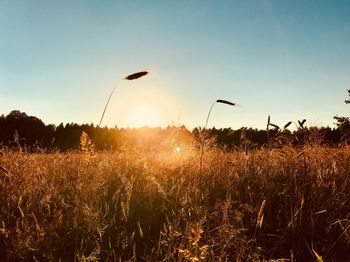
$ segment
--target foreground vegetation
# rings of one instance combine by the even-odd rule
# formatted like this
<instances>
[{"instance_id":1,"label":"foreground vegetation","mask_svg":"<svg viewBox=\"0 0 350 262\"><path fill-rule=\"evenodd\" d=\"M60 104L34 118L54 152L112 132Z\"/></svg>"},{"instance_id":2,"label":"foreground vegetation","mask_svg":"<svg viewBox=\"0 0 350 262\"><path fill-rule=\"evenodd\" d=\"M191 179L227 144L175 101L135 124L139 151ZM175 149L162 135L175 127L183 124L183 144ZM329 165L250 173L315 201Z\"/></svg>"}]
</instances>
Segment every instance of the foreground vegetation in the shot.
<instances>
[{"instance_id":1,"label":"foreground vegetation","mask_svg":"<svg viewBox=\"0 0 350 262\"><path fill-rule=\"evenodd\" d=\"M281 258L302 261L328 261L350 261L350 235L350 146L332 147L306 145L300 148L285 146L279 149L263 149L228 152L216 148L206 149L204 157L202 175L199 175L199 151L191 148L182 148L180 152L174 150L164 152L132 150L112 153L95 153L91 150L63 153L35 153L15 152L3 148L0 153L0 257L9 261L74 261L260 261L264 259Z\"/></svg>"}]
</instances>

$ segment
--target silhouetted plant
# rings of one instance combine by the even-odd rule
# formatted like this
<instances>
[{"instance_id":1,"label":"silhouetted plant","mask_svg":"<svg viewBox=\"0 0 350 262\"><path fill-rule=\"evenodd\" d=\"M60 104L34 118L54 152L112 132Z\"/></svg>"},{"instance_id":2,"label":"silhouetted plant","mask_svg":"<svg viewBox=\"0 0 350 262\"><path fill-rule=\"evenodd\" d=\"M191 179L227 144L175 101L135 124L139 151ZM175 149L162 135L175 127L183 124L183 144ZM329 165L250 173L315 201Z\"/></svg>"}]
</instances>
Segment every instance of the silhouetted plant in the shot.
<instances>
[{"instance_id":1,"label":"silhouetted plant","mask_svg":"<svg viewBox=\"0 0 350 262\"><path fill-rule=\"evenodd\" d=\"M100 120L98 126L101 126L105 113L111 98L115 91L117 86L118 85L120 81L125 80L135 80L140 78L148 74L148 72L146 71L142 71L140 72L134 73L127 76L118 81L117 82L114 86L108 98L106 103Z\"/></svg>"},{"instance_id":2,"label":"silhouetted plant","mask_svg":"<svg viewBox=\"0 0 350 262\"><path fill-rule=\"evenodd\" d=\"M210 115L212 110L215 103L221 103L232 106L236 106L238 104L228 101L229 100L218 99L217 100L213 102L211 106L206 119L206 123L204 129L204 131L206 131ZM202 166L204 150L204 139L202 135L201 137L201 141L200 158L200 170L199 172L201 176L202 170Z\"/></svg>"},{"instance_id":3,"label":"silhouetted plant","mask_svg":"<svg viewBox=\"0 0 350 262\"><path fill-rule=\"evenodd\" d=\"M348 104L350 103L350 100L345 100L345 103ZM346 90L348 91L348 95L350 96L350 90Z\"/></svg>"}]
</instances>

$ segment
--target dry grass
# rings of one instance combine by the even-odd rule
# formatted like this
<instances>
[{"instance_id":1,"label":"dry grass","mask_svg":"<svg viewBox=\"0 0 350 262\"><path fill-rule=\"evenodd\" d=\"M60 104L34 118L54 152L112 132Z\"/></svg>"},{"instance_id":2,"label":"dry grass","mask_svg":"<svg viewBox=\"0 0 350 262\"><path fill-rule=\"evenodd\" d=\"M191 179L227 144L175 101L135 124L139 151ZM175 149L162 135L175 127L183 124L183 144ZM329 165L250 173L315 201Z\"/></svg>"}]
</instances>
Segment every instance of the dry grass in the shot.
<instances>
[{"instance_id":1,"label":"dry grass","mask_svg":"<svg viewBox=\"0 0 350 262\"><path fill-rule=\"evenodd\" d=\"M230 153L214 148L206 151L202 172L202 177L198 177L199 153L194 149L182 149L181 154L175 152L136 152L102 153L90 154L75 152L68 153L32 154L0 150L0 257L8 260L71 261L75 260L88 261L255 261L271 258L299 259L297 261L309 261L318 259L315 254L322 256L325 261L349 261L350 237L348 230L350 226L350 147L331 148L307 146L303 148L262 149L251 152L236 152Z\"/></svg>"}]
</instances>

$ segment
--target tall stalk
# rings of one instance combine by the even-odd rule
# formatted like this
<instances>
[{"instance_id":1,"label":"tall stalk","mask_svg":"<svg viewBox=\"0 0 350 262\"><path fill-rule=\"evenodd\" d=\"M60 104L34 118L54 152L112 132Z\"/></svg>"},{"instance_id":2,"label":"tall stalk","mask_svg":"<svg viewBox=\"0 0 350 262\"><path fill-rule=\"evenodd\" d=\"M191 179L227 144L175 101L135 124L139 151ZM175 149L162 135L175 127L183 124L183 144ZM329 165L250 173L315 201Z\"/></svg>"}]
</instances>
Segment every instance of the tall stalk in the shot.
<instances>
[{"instance_id":1,"label":"tall stalk","mask_svg":"<svg viewBox=\"0 0 350 262\"><path fill-rule=\"evenodd\" d=\"M206 132L209 119L210 115L215 103L221 103L226 104L231 106L235 106L238 104L225 100L221 99L217 99L219 100L214 101L211 106L206 119L205 129L204 127L205 132ZM204 151L204 140L202 134L200 134L201 142L200 141L201 146L200 153L200 169L199 173L201 177L202 174L202 167Z\"/></svg>"}]
</instances>

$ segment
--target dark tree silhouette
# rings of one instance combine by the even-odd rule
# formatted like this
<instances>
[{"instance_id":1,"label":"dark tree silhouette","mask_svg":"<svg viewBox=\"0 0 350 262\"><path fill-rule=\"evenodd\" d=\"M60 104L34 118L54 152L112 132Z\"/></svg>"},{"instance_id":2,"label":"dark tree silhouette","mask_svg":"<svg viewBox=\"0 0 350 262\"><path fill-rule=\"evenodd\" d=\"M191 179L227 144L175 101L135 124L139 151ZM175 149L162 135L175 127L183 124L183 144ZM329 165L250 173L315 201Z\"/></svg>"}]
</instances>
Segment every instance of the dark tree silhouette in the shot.
<instances>
[{"instance_id":1,"label":"dark tree silhouette","mask_svg":"<svg viewBox=\"0 0 350 262\"><path fill-rule=\"evenodd\" d=\"M10 146L14 146L15 141L17 145L24 146L35 147L35 146L44 148L49 147L53 134L54 130L54 126L50 125L46 126L41 120L37 118L32 116L28 116L26 113L15 110L9 113L6 117L1 117L0 124L0 138L2 142Z\"/></svg>"},{"instance_id":2,"label":"dark tree silhouette","mask_svg":"<svg viewBox=\"0 0 350 262\"><path fill-rule=\"evenodd\" d=\"M170 149L187 144L193 144L196 140L197 146L200 141L201 128L195 128L191 131L187 130L184 126L170 126L164 129L160 128L110 128L95 126L92 124L80 124L71 123L55 125L46 125L39 119L33 116L28 116L26 113L15 110L6 116L0 115L0 145L7 146L12 148L23 147L30 151L34 151L39 148L62 151L73 150L78 150L80 145L80 135L84 132L88 135L94 144L97 150L119 150L125 148L139 150L153 150ZM341 117L335 116L337 128L322 127L305 128L304 124L306 120L298 121L300 126L296 131L292 132L285 128L289 126L291 122L288 122L282 130L275 125L270 123L268 125L275 128L271 130L261 130L249 128L243 128L236 130L229 128L224 128L218 129L214 128L206 130L207 138L214 142L215 145L231 150L238 148L250 149L267 145L274 146L281 146L285 144L290 144L296 146L315 141L319 143L326 143L330 145L336 145L337 143L350 141L350 119L347 117Z\"/></svg>"},{"instance_id":3,"label":"dark tree silhouette","mask_svg":"<svg viewBox=\"0 0 350 262\"><path fill-rule=\"evenodd\" d=\"M350 142L350 121L349 117L334 116L334 118L336 121L335 123L337 127L337 130L341 138L339 139L343 142ZM345 100L346 105L347 104L350 104L350 100ZM350 95L350 90L347 90L349 97Z\"/></svg>"}]
</instances>

